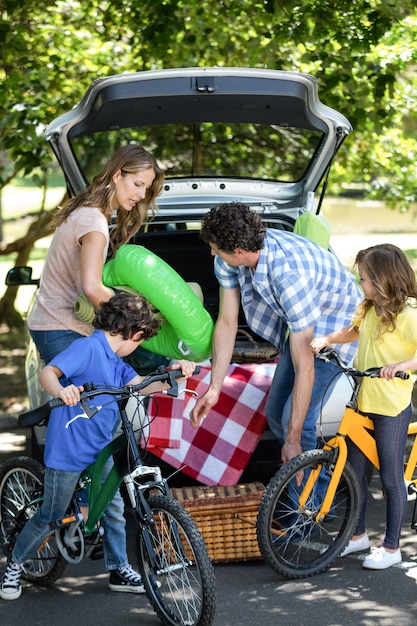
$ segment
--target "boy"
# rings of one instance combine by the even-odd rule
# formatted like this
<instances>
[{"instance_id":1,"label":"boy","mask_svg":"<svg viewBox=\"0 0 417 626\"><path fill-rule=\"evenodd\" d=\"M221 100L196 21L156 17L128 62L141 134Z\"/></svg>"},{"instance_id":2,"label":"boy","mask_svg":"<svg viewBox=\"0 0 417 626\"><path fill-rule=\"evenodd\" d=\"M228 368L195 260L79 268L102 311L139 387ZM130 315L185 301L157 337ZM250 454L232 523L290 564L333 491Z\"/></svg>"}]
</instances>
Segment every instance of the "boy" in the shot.
<instances>
[{"instance_id":1,"label":"boy","mask_svg":"<svg viewBox=\"0 0 417 626\"><path fill-rule=\"evenodd\" d=\"M119 419L118 407L115 402L108 403L105 394L96 397L97 404L103 405L103 409L92 419L86 419L79 402L84 383L90 381L97 385L120 386L135 384L144 380L121 358L133 352L140 343L156 334L159 329L159 322L155 320L145 300L141 296L120 292L102 304L93 323L95 330L92 336L77 340L48 364L40 374L41 384L49 394L62 400L66 406L52 410L46 434L44 459L45 467L44 499L41 507L25 526L15 544L0 587L0 598L7 600L19 599L22 591L21 578L24 562L33 556L40 545L51 533L49 523L64 516L70 502L81 472L94 461L102 448L110 442ZM182 368L185 377L191 376L196 364L181 360L174 368ZM145 394L166 389L166 383L155 383L144 390ZM128 563L122 563L114 572L130 567ZM103 539L104 551L109 550L105 533ZM62 386L60 380L63 376L69 384ZM114 570L110 565L110 584ZM103 525L106 531L104 518Z\"/></svg>"}]
</instances>

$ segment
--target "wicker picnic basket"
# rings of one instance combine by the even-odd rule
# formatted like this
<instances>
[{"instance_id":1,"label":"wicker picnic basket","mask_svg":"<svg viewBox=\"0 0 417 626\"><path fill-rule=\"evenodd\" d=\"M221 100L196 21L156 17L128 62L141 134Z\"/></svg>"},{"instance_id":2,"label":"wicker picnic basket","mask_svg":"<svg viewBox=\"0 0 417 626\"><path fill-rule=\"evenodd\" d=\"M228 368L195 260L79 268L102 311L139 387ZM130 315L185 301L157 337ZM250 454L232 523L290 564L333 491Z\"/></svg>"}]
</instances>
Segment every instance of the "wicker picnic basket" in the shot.
<instances>
[{"instance_id":1,"label":"wicker picnic basket","mask_svg":"<svg viewBox=\"0 0 417 626\"><path fill-rule=\"evenodd\" d=\"M238 329L235 342L234 350L232 358L232 362L237 363L255 363L270 362L274 360L279 351L274 345L266 341L256 341L249 332L243 329Z\"/></svg>"},{"instance_id":2,"label":"wicker picnic basket","mask_svg":"<svg viewBox=\"0 0 417 626\"><path fill-rule=\"evenodd\" d=\"M186 509L190 513L197 525L205 541L212 562L221 563L252 560L257 560L262 558L257 542L256 529L256 522L259 505L265 490L264 485L258 482L230 486L212 486L172 488L172 494Z\"/></svg>"}]
</instances>

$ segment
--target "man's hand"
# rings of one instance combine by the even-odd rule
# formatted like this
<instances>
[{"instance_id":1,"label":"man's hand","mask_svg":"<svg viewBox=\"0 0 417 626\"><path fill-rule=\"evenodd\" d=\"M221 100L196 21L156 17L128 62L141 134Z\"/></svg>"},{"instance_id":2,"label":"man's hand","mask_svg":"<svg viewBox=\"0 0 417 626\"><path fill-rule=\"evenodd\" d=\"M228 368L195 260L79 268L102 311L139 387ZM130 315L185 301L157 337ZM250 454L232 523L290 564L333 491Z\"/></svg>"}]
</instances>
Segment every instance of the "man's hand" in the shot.
<instances>
[{"instance_id":1,"label":"man's hand","mask_svg":"<svg viewBox=\"0 0 417 626\"><path fill-rule=\"evenodd\" d=\"M178 362L173 364L170 369L181 369L183 374L183 377L178 379L179 380L183 380L188 377L192 376L193 373L196 367L196 363L192 361L183 360L179 360Z\"/></svg>"},{"instance_id":2,"label":"man's hand","mask_svg":"<svg viewBox=\"0 0 417 626\"><path fill-rule=\"evenodd\" d=\"M207 417L212 407L216 405L219 399L219 393L213 390L208 389L197 401L195 405L190 414L190 421L193 428L198 428L202 420Z\"/></svg>"},{"instance_id":3,"label":"man's hand","mask_svg":"<svg viewBox=\"0 0 417 626\"><path fill-rule=\"evenodd\" d=\"M302 453L302 449L300 443L291 443L286 441L283 446L281 452L281 459L283 463L286 463L296 456Z\"/></svg>"}]
</instances>

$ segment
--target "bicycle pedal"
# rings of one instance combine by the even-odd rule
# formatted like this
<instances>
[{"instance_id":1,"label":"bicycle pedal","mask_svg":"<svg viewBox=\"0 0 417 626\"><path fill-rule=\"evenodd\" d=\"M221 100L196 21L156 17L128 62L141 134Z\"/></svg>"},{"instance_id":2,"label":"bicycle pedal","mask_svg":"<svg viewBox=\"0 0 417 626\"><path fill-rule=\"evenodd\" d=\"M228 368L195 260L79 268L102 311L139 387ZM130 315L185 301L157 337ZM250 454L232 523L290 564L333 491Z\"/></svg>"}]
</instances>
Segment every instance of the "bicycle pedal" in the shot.
<instances>
[{"instance_id":1,"label":"bicycle pedal","mask_svg":"<svg viewBox=\"0 0 417 626\"><path fill-rule=\"evenodd\" d=\"M75 522L81 522L83 521L83 517L81 513L77 514L75 514L67 516L63 518L49 523L49 527L53 530L55 530L69 525Z\"/></svg>"},{"instance_id":2,"label":"bicycle pedal","mask_svg":"<svg viewBox=\"0 0 417 626\"><path fill-rule=\"evenodd\" d=\"M87 552L87 554L92 561L99 560L103 558L104 558L104 552L102 544L101 544L94 546L91 551L92 552Z\"/></svg>"},{"instance_id":3,"label":"bicycle pedal","mask_svg":"<svg viewBox=\"0 0 417 626\"><path fill-rule=\"evenodd\" d=\"M407 493L407 499L408 501L412 501L416 499L417 493L417 487L414 481L406 481Z\"/></svg>"}]
</instances>

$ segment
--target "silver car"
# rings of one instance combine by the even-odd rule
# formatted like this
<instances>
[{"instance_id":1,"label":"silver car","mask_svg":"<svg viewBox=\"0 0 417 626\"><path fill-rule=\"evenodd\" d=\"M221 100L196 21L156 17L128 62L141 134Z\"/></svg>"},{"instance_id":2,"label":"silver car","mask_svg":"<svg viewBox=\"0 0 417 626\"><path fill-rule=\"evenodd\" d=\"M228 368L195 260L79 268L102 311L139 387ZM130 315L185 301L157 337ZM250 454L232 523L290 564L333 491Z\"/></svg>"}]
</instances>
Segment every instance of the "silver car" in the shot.
<instances>
[{"instance_id":1,"label":"silver car","mask_svg":"<svg viewBox=\"0 0 417 626\"><path fill-rule=\"evenodd\" d=\"M210 208L221 202L242 201L259 213L268 227L293 231L296 219L305 212L319 213L327 174L335 155L352 128L346 117L319 101L316 79L308 74L245 68L183 68L116 75L94 81L76 107L49 123L45 134L64 173L69 195L75 194L84 188L116 148L128 142L138 142L153 153L167 174L164 189L158 200L158 213L153 221L144 225L132 241L153 251L175 269L185 281L198 283L203 291L205 306L215 320L218 309L218 290L208 246L199 239L200 219ZM334 434L349 392L347 382L341 379L323 413L323 435ZM28 391L31 407L44 401L38 381L39 358L34 346L30 343L27 360ZM260 447L268 444L268 432L253 457L253 473L259 479L261 469L255 463L267 464L269 453ZM277 460L276 441L269 441L271 456ZM25 284L24 280L12 269L14 284ZM239 325L247 331L246 321L242 315ZM26 283L33 281L26 268Z\"/></svg>"}]
</instances>

